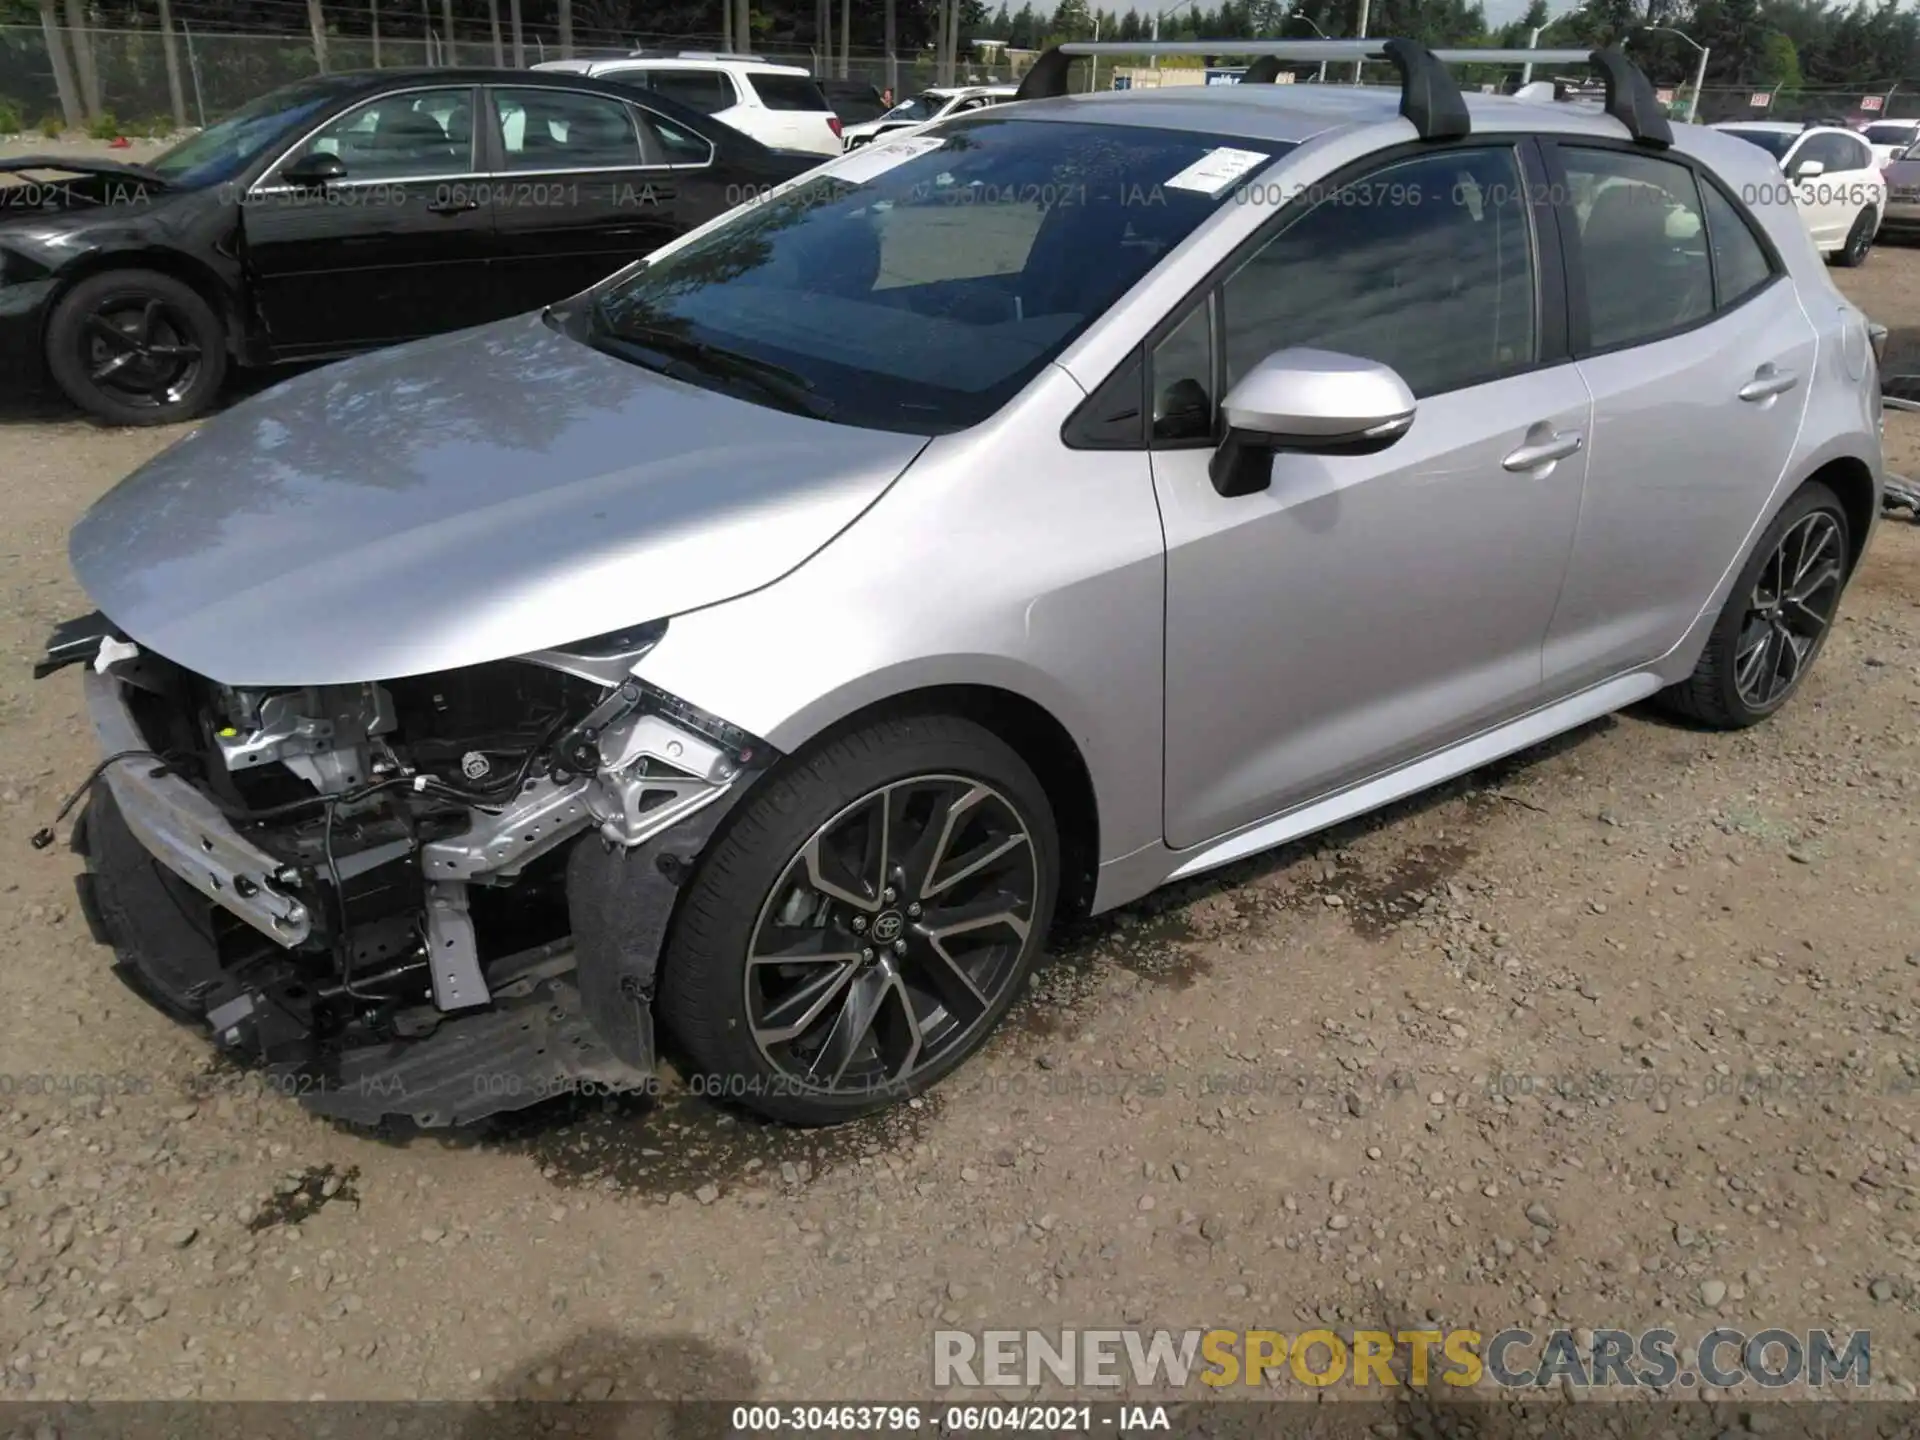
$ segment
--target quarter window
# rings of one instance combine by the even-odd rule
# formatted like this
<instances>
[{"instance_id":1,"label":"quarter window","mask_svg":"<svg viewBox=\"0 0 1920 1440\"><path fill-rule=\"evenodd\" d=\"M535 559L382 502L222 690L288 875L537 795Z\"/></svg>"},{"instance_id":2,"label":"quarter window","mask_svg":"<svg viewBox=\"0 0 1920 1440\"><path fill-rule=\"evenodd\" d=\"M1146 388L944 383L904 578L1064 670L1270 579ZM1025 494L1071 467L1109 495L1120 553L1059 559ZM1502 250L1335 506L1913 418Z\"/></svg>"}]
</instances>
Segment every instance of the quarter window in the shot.
<instances>
[{"instance_id":1,"label":"quarter window","mask_svg":"<svg viewBox=\"0 0 1920 1440\"><path fill-rule=\"evenodd\" d=\"M642 111L640 118L642 125L651 131L669 163L675 165L704 165L712 158L712 146L705 139L651 111Z\"/></svg>"},{"instance_id":2,"label":"quarter window","mask_svg":"<svg viewBox=\"0 0 1920 1440\"><path fill-rule=\"evenodd\" d=\"M1717 309L1728 309L1765 284L1772 276L1771 265L1763 248L1749 225L1732 204L1714 185L1701 185L1715 281Z\"/></svg>"},{"instance_id":3,"label":"quarter window","mask_svg":"<svg viewBox=\"0 0 1920 1440\"><path fill-rule=\"evenodd\" d=\"M472 170L472 131L469 89L461 88L389 95L367 103L329 123L282 164L316 153L334 154L345 165L348 179L392 179L462 174Z\"/></svg>"},{"instance_id":4,"label":"quarter window","mask_svg":"<svg viewBox=\"0 0 1920 1440\"><path fill-rule=\"evenodd\" d=\"M494 95L508 171L583 170L639 166L642 162L638 137L629 108L616 100L554 89L495 90Z\"/></svg>"},{"instance_id":5,"label":"quarter window","mask_svg":"<svg viewBox=\"0 0 1920 1440\"><path fill-rule=\"evenodd\" d=\"M1214 351L1210 304L1204 300L1155 347L1152 358L1152 438L1156 443L1212 440L1215 409Z\"/></svg>"},{"instance_id":6,"label":"quarter window","mask_svg":"<svg viewBox=\"0 0 1920 1440\"><path fill-rule=\"evenodd\" d=\"M1622 151L1561 147L1577 230L1576 262L1584 283L1589 325L1588 347L1596 351L1644 342L1698 322L1713 311L1713 286L1698 188L1691 170L1674 162Z\"/></svg>"},{"instance_id":7,"label":"quarter window","mask_svg":"<svg viewBox=\"0 0 1920 1440\"><path fill-rule=\"evenodd\" d=\"M1456 149L1389 165L1345 186L1301 215L1225 281L1222 293L1226 388L1274 351L1305 345L1369 358L1392 366L1420 397L1490 381L1530 366L1537 356L1536 288L1530 220L1517 155L1510 147Z\"/></svg>"}]
</instances>

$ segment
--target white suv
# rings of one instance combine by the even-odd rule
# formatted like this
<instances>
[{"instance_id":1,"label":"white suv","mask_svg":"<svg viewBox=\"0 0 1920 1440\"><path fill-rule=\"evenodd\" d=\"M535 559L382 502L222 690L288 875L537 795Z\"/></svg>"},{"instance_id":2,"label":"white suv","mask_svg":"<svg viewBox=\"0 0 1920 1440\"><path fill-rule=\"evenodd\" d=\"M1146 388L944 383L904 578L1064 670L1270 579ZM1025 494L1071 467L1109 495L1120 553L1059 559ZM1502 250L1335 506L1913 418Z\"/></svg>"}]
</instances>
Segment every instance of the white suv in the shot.
<instances>
[{"instance_id":1,"label":"white suv","mask_svg":"<svg viewBox=\"0 0 1920 1440\"><path fill-rule=\"evenodd\" d=\"M628 56L548 61L531 67L539 71L565 71L612 80L655 91L714 118L772 148L829 155L842 154L841 123L812 76L804 68L775 64L752 56L711 52L637 53Z\"/></svg>"},{"instance_id":2,"label":"white suv","mask_svg":"<svg viewBox=\"0 0 1920 1440\"><path fill-rule=\"evenodd\" d=\"M892 136L914 130L938 120L1012 100L1016 92L1014 85L985 85L979 86L935 87L895 106L874 120L847 127L844 132L845 148L851 150L872 142L883 135Z\"/></svg>"},{"instance_id":3,"label":"white suv","mask_svg":"<svg viewBox=\"0 0 1920 1440\"><path fill-rule=\"evenodd\" d=\"M1844 127L1755 121L1725 123L1714 127L1759 146L1775 158L1784 177L1781 199L1791 197L1820 252L1843 266L1856 266L1864 261L1887 210L1887 183L1866 137Z\"/></svg>"}]
</instances>

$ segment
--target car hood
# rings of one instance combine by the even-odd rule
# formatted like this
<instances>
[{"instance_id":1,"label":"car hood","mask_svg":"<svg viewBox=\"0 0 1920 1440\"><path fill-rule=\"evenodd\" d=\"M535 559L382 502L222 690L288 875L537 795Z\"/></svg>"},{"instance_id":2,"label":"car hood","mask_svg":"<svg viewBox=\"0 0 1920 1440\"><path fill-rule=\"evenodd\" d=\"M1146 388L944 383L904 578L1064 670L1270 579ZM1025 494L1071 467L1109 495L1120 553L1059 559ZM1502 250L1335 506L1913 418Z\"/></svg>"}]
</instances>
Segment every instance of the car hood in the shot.
<instances>
[{"instance_id":1,"label":"car hood","mask_svg":"<svg viewBox=\"0 0 1920 1440\"><path fill-rule=\"evenodd\" d=\"M194 671L235 686L349 683L443 670L559 646L730 598L769 583L801 563L876 500L924 447L924 438L825 423L707 391L605 355L552 330L535 315L369 355L307 374L235 406L127 478L92 507L70 537L72 568L95 604L134 641Z\"/></svg>"},{"instance_id":2,"label":"car hood","mask_svg":"<svg viewBox=\"0 0 1920 1440\"><path fill-rule=\"evenodd\" d=\"M1910 186L1920 185L1920 160L1899 159L1891 162L1883 167L1883 177L1889 186Z\"/></svg>"}]
</instances>

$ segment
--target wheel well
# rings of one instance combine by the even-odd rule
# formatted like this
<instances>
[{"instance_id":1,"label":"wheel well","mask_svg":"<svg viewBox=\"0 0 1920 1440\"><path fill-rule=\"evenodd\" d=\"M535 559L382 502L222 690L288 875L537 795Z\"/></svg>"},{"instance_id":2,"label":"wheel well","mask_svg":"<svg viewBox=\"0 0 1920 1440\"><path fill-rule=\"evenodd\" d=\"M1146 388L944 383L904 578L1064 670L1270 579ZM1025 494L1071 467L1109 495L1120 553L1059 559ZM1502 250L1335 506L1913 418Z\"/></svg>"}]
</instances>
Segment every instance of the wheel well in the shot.
<instances>
[{"instance_id":1,"label":"wheel well","mask_svg":"<svg viewBox=\"0 0 1920 1440\"><path fill-rule=\"evenodd\" d=\"M1852 457L1844 457L1829 462L1809 477L1808 482L1819 482L1831 489L1839 500L1846 516L1850 547L1849 570L1856 565L1863 554L1868 534L1875 516L1875 491L1871 472L1863 461Z\"/></svg>"},{"instance_id":2,"label":"wheel well","mask_svg":"<svg viewBox=\"0 0 1920 1440\"><path fill-rule=\"evenodd\" d=\"M222 321L229 355L239 359L244 338L244 321L236 301L214 272L190 258L171 250L153 249L132 251L111 251L88 257L63 278L62 295L84 280L116 270L148 270L167 275L195 290Z\"/></svg>"},{"instance_id":3,"label":"wheel well","mask_svg":"<svg viewBox=\"0 0 1920 1440\"><path fill-rule=\"evenodd\" d=\"M932 711L960 716L991 731L1020 755L1044 787L1055 817L1060 839L1062 879L1057 915L1061 919L1081 918L1090 910L1097 880L1099 849L1097 802L1088 768L1077 744L1062 724L1045 708L1014 692L983 685L955 685L911 691L877 703L843 719L834 729L857 725L882 714Z\"/></svg>"}]
</instances>

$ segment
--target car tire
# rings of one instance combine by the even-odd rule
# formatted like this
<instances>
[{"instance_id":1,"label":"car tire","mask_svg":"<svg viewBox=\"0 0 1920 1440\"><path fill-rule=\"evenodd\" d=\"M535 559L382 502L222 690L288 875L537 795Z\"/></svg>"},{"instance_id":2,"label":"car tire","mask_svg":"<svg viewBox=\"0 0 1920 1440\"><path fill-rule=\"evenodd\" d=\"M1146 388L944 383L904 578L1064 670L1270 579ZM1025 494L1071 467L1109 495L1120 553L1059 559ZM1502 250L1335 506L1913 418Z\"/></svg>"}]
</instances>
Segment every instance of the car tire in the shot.
<instances>
[{"instance_id":1,"label":"car tire","mask_svg":"<svg viewBox=\"0 0 1920 1440\"><path fill-rule=\"evenodd\" d=\"M1052 918L1059 873L1057 831L1044 789L1021 756L989 730L956 716L934 713L879 719L815 743L767 776L704 854L682 900L663 955L657 1015L693 1064L695 1090L800 1126L833 1124L883 1109L936 1083L979 1049L1023 990Z\"/></svg>"},{"instance_id":2,"label":"car tire","mask_svg":"<svg viewBox=\"0 0 1920 1440\"><path fill-rule=\"evenodd\" d=\"M1834 263L1845 268L1855 268L1864 263L1873 245L1877 224L1875 211L1870 206L1861 210L1850 228L1846 240L1834 257Z\"/></svg>"},{"instance_id":3,"label":"car tire","mask_svg":"<svg viewBox=\"0 0 1920 1440\"><path fill-rule=\"evenodd\" d=\"M60 389L73 403L102 421L120 426L149 426L182 422L203 414L218 397L228 365L225 328L209 302L190 286L172 276L151 270L115 269L76 282L56 304L48 325L46 344L48 369Z\"/></svg>"},{"instance_id":4,"label":"car tire","mask_svg":"<svg viewBox=\"0 0 1920 1440\"><path fill-rule=\"evenodd\" d=\"M1797 690L1825 642L1850 573L1852 555L1846 512L1826 485L1812 481L1798 491L1767 528L1736 581L1692 676L1661 693L1659 701L1669 711L1714 729L1743 729L1773 715Z\"/></svg>"},{"instance_id":5,"label":"car tire","mask_svg":"<svg viewBox=\"0 0 1920 1440\"><path fill-rule=\"evenodd\" d=\"M82 908L97 939L113 948L115 970L123 981L163 1012L188 1024L203 1021L206 1012L204 995L222 977L212 905L150 856L127 826L105 785L97 787L75 828L74 847L85 856L89 868L78 884Z\"/></svg>"}]
</instances>

